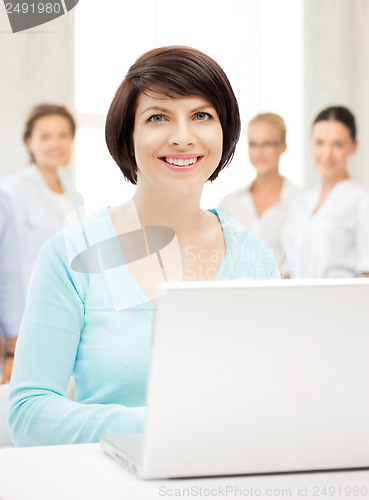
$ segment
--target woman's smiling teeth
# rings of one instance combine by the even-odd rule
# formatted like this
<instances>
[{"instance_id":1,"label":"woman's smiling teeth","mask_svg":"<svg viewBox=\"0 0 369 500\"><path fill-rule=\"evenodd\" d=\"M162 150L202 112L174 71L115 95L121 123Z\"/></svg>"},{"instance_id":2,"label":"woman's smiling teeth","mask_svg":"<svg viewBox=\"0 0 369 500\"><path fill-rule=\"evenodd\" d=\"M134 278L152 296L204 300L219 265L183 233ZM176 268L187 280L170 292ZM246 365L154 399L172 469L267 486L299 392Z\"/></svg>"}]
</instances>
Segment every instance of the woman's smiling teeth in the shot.
<instances>
[{"instance_id":1,"label":"woman's smiling teeth","mask_svg":"<svg viewBox=\"0 0 369 500\"><path fill-rule=\"evenodd\" d=\"M197 162L198 157L196 155L196 157L188 159L183 159L167 157L164 158L165 162L171 164L178 166L188 166L193 164Z\"/></svg>"}]
</instances>

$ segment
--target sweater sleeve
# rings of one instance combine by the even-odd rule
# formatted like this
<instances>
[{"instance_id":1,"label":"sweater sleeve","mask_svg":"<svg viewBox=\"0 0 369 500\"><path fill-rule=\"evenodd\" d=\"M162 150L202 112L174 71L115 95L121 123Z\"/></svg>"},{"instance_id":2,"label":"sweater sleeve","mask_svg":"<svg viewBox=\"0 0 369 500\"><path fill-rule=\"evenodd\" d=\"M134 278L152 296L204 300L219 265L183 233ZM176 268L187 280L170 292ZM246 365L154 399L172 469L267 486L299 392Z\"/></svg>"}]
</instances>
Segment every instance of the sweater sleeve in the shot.
<instances>
[{"instance_id":1,"label":"sweater sleeve","mask_svg":"<svg viewBox=\"0 0 369 500\"><path fill-rule=\"evenodd\" d=\"M67 397L67 387L73 368L84 326L84 298L88 288L88 275L76 273L70 269L62 232L48 240L41 250L34 271L29 290L25 312L17 345L9 396L9 427L14 443L18 446L30 446L97 442L101 434L118 433L140 433L143 429L145 411L144 407L127 407L117 404L87 404L70 401Z\"/></svg>"}]
</instances>

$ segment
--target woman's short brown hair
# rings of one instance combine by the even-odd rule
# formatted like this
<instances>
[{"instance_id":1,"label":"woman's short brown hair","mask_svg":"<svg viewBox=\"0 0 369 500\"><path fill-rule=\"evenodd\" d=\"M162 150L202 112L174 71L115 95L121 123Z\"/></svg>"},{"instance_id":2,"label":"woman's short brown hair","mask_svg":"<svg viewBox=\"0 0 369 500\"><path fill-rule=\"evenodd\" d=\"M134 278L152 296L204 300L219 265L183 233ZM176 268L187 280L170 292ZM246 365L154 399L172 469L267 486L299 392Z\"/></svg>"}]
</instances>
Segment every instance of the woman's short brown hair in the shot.
<instances>
[{"instance_id":1,"label":"woman's short brown hair","mask_svg":"<svg viewBox=\"0 0 369 500\"><path fill-rule=\"evenodd\" d=\"M213 105L218 114L223 132L223 148L221 160L209 180L213 181L219 173L232 159L240 133L240 121L238 105L234 93L227 77L217 62L205 54L195 49L183 46L169 46L151 50L142 55L131 67L115 94L107 115L105 131L106 142L111 155L121 170L126 179L135 185L137 181L137 165L133 153L133 132L138 98L141 93L152 92L170 97L195 95L204 97Z\"/></svg>"},{"instance_id":2,"label":"woman's short brown hair","mask_svg":"<svg viewBox=\"0 0 369 500\"><path fill-rule=\"evenodd\" d=\"M46 103L42 103L33 107L30 111L26 119L24 131L23 136L23 140L26 145L27 143L27 139L31 137L33 130L34 126L38 119L48 116L53 115L57 115L65 117L69 121L71 128L71 132L73 137L75 136L76 128L76 124L73 116L71 112L64 106L55 104ZM30 161L33 162L34 158L31 152L29 152L30 156Z\"/></svg>"}]
</instances>

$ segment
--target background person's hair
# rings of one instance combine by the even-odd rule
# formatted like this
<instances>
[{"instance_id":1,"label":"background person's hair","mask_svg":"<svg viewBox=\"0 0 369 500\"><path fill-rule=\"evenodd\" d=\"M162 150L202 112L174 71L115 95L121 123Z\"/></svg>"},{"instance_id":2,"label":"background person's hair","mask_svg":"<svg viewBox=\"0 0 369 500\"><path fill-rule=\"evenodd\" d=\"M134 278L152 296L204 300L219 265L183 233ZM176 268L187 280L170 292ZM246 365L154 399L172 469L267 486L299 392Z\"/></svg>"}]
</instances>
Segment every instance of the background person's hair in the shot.
<instances>
[{"instance_id":1,"label":"background person's hair","mask_svg":"<svg viewBox=\"0 0 369 500\"><path fill-rule=\"evenodd\" d=\"M214 180L220 172L232 159L240 133L240 119L237 101L227 77L217 62L205 54L193 48L182 46L169 46L151 50L142 55L131 67L115 94L107 115L105 131L106 142L110 153L127 180L134 184L137 184L137 164L134 156L133 137L134 124L138 98L141 93L151 92L174 98L178 96L202 96L212 104L218 113L223 132L223 147L222 156L219 164L208 180Z\"/></svg>"},{"instance_id":2,"label":"background person's hair","mask_svg":"<svg viewBox=\"0 0 369 500\"><path fill-rule=\"evenodd\" d=\"M354 142L356 141L357 131L356 125L355 118L352 112L348 108L341 106L330 106L320 111L314 120L312 125L320 121L336 121L341 123L346 126L349 130L351 138Z\"/></svg>"},{"instance_id":3,"label":"background person's hair","mask_svg":"<svg viewBox=\"0 0 369 500\"><path fill-rule=\"evenodd\" d=\"M56 115L65 117L69 121L71 129L72 137L76 136L75 135L76 129L76 125L75 120L71 112L65 106L54 104L46 103L42 103L33 107L30 111L26 119L25 124L23 136L23 141L27 146L27 139L31 137L34 127L37 121L41 118L52 115ZM29 151L30 158L30 162L34 162L34 158L31 152Z\"/></svg>"},{"instance_id":4,"label":"background person's hair","mask_svg":"<svg viewBox=\"0 0 369 500\"><path fill-rule=\"evenodd\" d=\"M274 125L280 132L281 136L281 140L285 144L286 136L286 126L284 121L282 117L277 114L268 112L266 113L260 113L255 116L249 121L248 126L258 123L263 122L268 123Z\"/></svg>"}]
</instances>

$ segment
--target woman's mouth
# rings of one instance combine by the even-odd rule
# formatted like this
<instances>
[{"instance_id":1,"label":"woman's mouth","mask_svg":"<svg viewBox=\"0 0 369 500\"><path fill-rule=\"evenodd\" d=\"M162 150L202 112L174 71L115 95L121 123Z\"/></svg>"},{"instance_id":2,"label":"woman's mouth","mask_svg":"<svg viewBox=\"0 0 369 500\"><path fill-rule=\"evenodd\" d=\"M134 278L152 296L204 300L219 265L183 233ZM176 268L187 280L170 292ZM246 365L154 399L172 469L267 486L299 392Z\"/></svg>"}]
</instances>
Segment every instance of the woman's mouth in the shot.
<instances>
[{"instance_id":1,"label":"woman's mouth","mask_svg":"<svg viewBox=\"0 0 369 500\"><path fill-rule=\"evenodd\" d=\"M198 155L192 155L186 154L188 155L174 156L165 156L158 158L166 164L166 166L172 170L179 171L187 171L195 168L203 157L204 156Z\"/></svg>"}]
</instances>

